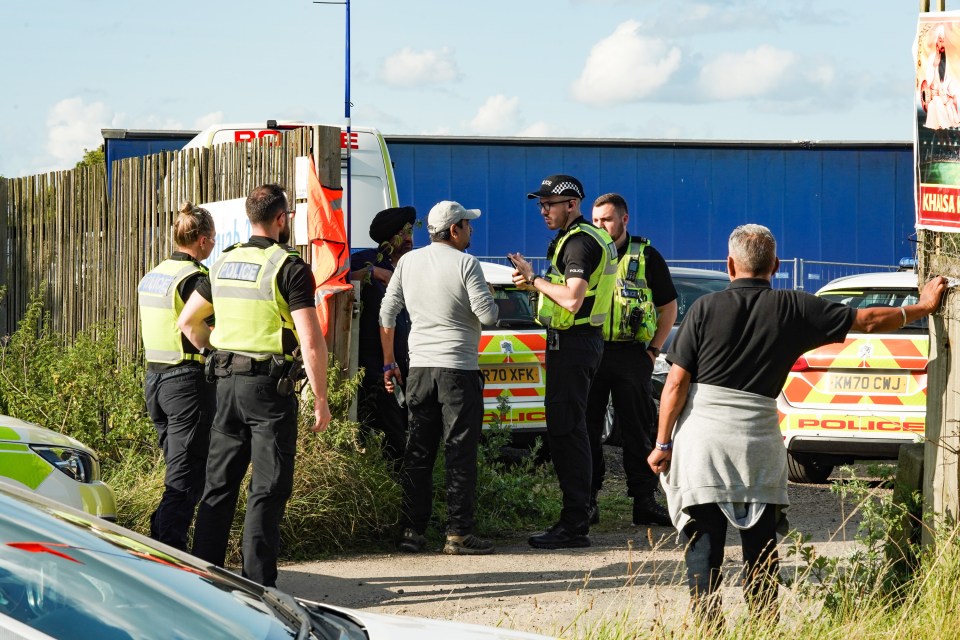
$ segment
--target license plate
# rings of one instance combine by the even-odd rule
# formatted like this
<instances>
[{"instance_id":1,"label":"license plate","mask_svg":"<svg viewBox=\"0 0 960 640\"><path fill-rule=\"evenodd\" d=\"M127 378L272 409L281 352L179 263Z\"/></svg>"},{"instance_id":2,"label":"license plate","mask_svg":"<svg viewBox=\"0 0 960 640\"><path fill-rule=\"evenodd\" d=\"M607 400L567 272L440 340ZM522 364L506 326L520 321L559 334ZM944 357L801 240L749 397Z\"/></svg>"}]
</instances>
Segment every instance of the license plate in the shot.
<instances>
[{"instance_id":1,"label":"license plate","mask_svg":"<svg viewBox=\"0 0 960 640\"><path fill-rule=\"evenodd\" d=\"M893 394L906 393L907 377L903 375L869 374L829 374L827 381L827 391L836 393L851 392Z\"/></svg>"},{"instance_id":2,"label":"license plate","mask_svg":"<svg viewBox=\"0 0 960 640\"><path fill-rule=\"evenodd\" d=\"M540 381L540 368L539 364L531 365L486 365L480 366L487 384L538 384Z\"/></svg>"}]
</instances>

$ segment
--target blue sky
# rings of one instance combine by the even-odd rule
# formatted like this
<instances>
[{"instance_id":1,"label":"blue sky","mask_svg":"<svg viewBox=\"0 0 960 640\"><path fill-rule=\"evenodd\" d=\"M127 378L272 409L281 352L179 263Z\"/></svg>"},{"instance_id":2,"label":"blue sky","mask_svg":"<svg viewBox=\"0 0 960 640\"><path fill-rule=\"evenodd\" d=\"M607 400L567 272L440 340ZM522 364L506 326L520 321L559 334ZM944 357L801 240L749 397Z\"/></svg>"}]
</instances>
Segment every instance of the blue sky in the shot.
<instances>
[{"instance_id":1,"label":"blue sky","mask_svg":"<svg viewBox=\"0 0 960 640\"><path fill-rule=\"evenodd\" d=\"M794 0L788 3L756 0L705 0L684 3L649 0L488 0L479 4L448 0L353 0L351 36L353 124L378 127L385 134L407 134L751 140L912 140L914 68L911 52L918 16L917 0ZM291 119L343 124L344 8L297 0L169 0L149 3L125 0L37 0L1 3L0 24L4 95L0 103L0 174L10 177L72 167L86 149L101 144L100 128L197 129L212 123Z\"/></svg>"}]
</instances>

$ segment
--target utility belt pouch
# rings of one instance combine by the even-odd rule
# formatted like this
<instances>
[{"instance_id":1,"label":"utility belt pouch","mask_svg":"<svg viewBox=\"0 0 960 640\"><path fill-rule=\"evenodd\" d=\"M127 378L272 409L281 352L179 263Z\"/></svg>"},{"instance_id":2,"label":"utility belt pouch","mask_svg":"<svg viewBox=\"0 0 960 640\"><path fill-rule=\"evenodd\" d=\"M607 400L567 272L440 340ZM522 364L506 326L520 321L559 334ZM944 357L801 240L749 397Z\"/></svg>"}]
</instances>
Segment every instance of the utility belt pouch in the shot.
<instances>
[{"instance_id":1,"label":"utility belt pouch","mask_svg":"<svg viewBox=\"0 0 960 640\"><path fill-rule=\"evenodd\" d=\"M301 351L299 345L292 353L292 360L287 360L282 356L274 356L273 361L275 364L278 358L282 366L280 375L277 384L277 394L283 397L291 395L295 389L295 383L300 379L303 372L303 360Z\"/></svg>"},{"instance_id":2,"label":"utility belt pouch","mask_svg":"<svg viewBox=\"0 0 960 640\"><path fill-rule=\"evenodd\" d=\"M207 358L207 364L208 378L211 377L211 371L213 378L220 378L229 376L231 372L231 366L233 353L228 352L216 351Z\"/></svg>"},{"instance_id":3,"label":"utility belt pouch","mask_svg":"<svg viewBox=\"0 0 960 640\"><path fill-rule=\"evenodd\" d=\"M270 357L268 376L279 379L284 376L288 367L288 363L285 359L283 355L277 355L275 354Z\"/></svg>"},{"instance_id":4,"label":"utility belt pouch","mask_svg":"<svg viewBox=\"0 0 960 640\"><path fill-rule=\"evenodd\" d=\"M211 383L216 381L215 368L215 360L216 350L206 354L204 365L204 373L206 381Z\"/></svg>"},{"instance_id":5,"label":"utility belt pouch","mask_svg":"<svg viewBox=\"0 0 960 640\"><path fill-rule=\"evenodd\" d=\"M229 354L231 357L227 366L228 372L232 372L234 374L247 374L251 372L253 367L253 359L247 356L236 354Z\"/></svg>"}]
</instances>

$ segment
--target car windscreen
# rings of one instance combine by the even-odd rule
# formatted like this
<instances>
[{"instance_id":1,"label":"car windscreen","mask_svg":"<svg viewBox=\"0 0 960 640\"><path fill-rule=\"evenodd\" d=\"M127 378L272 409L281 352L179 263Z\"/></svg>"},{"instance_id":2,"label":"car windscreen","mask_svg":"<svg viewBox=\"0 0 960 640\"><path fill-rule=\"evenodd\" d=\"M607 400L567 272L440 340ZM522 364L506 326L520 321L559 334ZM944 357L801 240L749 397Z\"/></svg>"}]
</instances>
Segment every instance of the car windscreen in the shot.
<instances>
[{"instance_id":1,"label":"car windscreen","mask_svg":"<svg viewBox=\"0 0 960 640\"><path fill-rule=\"evenodd\" d=\"M496 326L500 328L527 328L536 326L533 301L530 293L509 285L492 285L494 299L498 308L499 318ZM485 326L486 329L492 329L492 326Z\"/></svg>"},{"instance_id":2,"label":"car windscreen","mask_svg":"<svg viewBox=\"0 0 960 640\"><path fill-rule=\"evenodd\" d=\"M724 290L729 284L729 278L694 278L674 275L672 279L678 295L677 301L678 309L676 324L680 324L694 301L704 295Z\"/></svg>"},{"instance_id":3,"label":"car windscreen","mask_svg":"<svg viewBox=\"0 0 960 640\"><path fill-rule=\"evenodd\" d=\"M918 293L916 289L857 289L855 290L841 290L819 293L820 297L857 309L863 309L883 307L898 308L918 303ZM914 321L893 333L907 333L926 332L928 324L926 317Z\"/></svg>"}]
</instances>

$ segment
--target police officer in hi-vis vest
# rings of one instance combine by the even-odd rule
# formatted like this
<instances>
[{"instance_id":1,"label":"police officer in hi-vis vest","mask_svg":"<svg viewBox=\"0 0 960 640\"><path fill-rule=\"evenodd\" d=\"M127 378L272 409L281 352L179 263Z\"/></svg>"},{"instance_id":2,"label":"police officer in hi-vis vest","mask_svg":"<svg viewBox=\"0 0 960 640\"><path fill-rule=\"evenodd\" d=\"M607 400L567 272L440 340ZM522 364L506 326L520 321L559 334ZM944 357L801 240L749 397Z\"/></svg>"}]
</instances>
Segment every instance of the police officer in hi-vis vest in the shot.
<instances>
[{"instance_id":1,"label":"police officer in hi-vis vest","mask_svg":"<svg viewBox=\"0 0 960 640\"><path fill-rule=\"evenodd\" d=\"M560 521L549 530L529 537L529 543L532 547L551 549L589 546L589 506L591 494L591 451L585 419L588 391L602 355L603 343L601 328L608 315L617 266L615 245L606 231L596 228L583 218L579 207L584 196L581 183L570 175L552 175L543 180L539 189L527 197L539 199L539 210L549 229L559 232L546 251L551 266L545 278L535 274L531 265L518 254L509 255L515 264L514 281L518 287L535 289L539 292L538 321L547 327L545 406L548 444L563 496Z\"/></svg>"},{"instance_id":2,"label":"police officer in hi-vis vest","mask_svg":"<svg viewBox=\"0 0 960 640\"><path fill-rule=\"evenodd\" d=\"M210 256L215 242L214 220L209 212L186 201L182 206L172 228L176 250L142 279L138 286L138 301L146 364L145 395L147 409L157 431L165 463L164 490L161 500L151 517L151 538L186 551L188 530L203 490L210 429L216 409L215 386L206 381L203 370L204 358L177 326L177 319L185 303L200 284L208 284L208 269L199 262Z\"/></svg>"},{"instance_id":3,"label":"police officer in hi-vis vest","mask_svg":"<svg viewBox=\"0 0 960 640\"><path fill-rule=\"evenodd\" d=\"M298 397L293 388L300 371L304 369L315 396L312 431L324 431L330 422L326 381L327 350L314 307L315 280L309 268L287 244L294 214L280 185L270 184L255 188L246 201L246 211L253 231L248 242L227 249L211 268L209 286L198 288L181 313L179 325L194 344L217 349L209 358L207 372L217 379L218 412L212 428L205 487L197 515L192 554L223 567L231 526L243 477L251 461L253 468L248 493L242 545L243 575L265 586L276 586L280 523L292 489L297 437ZM202 319L215 311L217 328L211 333Z\"/></svg>"},{"instance_id":4,"label":"police officer in hi-vis vest","mask_svg":"<svg viewBox=\"0 0 960 640\"><path fill-rule=\"evenodd\" d=\"M605 467L602 443L602 433L610 397L622 437L623 466L626 474L628 495L633 496L633 524L672 525L668 512L653 498L659 481L645 460L653 449L657 428L651 383L654 363L677 317L677 294L668 268L662 256L645 238L630 235L627 230L629 216L627 204L621 195L610 193L599 197L594 203L592 215L594 225L606 230L614 240L619 259L610 313L603 326L604 348L603 355L588 396L587 423L593 457L593 475L591 509L591 525L600 521L596 497L604 481Z\"/></svg>"}]
</instances>

